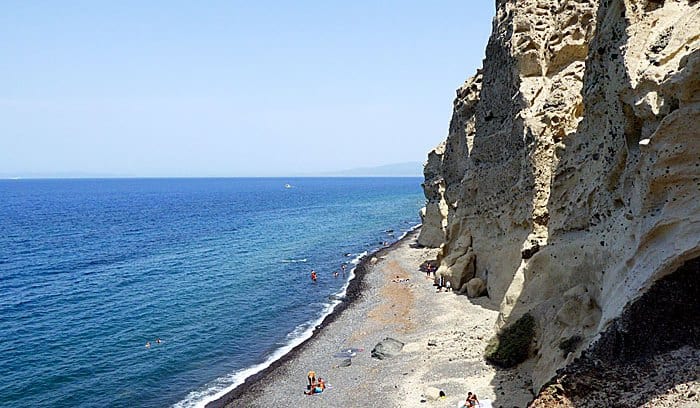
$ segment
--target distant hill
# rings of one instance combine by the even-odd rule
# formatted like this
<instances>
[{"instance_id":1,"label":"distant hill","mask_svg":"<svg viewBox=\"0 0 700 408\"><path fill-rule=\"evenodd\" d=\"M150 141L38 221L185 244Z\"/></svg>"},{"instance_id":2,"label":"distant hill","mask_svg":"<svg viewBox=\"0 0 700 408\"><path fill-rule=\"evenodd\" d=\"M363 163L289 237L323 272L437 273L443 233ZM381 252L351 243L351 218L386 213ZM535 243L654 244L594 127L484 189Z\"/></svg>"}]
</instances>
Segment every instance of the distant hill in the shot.
<instances>
[{"instance_id":1,"label":"distant hill","mask_svg":"<svg viewBox=\"0 0 700 408\"><path fill-rule=\"evenodd\" d=\"M423 177L423 163L417 162L405 162L403 163L396 163L373 167L365 167L322 173L326 176L365 176L388 177Z\"/></svg>"}]
</instances>

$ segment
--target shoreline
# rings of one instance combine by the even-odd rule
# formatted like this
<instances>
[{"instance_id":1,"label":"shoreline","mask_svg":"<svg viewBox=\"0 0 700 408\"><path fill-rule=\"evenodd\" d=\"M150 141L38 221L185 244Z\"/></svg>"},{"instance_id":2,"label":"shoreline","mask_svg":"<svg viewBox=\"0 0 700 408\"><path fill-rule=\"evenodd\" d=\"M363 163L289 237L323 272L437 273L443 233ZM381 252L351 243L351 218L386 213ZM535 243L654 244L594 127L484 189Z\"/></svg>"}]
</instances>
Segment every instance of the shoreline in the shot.
<instances>
[{"instance_id":1,"label":"shoreline","mask_svg":"<svg viewBox=\"0 0 700 408\"><path fill-rule=\"evenodd\" d=\"M439 250L414 245L417 229L391 246L377 251L365 257L358 271L362 276L353 287L353 301L345 304L343 310L325 321L310 339L266 369L249 378L245 386L237 388L209 406L230 408L249 407L292 406L296 408L343 407L363 406L389 408L417 407L440 408L459 404L469 391L476 393L481 401L492 402L493 406L526 406L533 397L531 386L523 368L501 370L486 363L483 357L487 342L494 335L499 308L486 297L470 299L458 293L435 290L433 277L420 270L420 265L427 260L435 259ZM304 395L307 371L313 371L326 380L327 390L314 396ZM378 358L372 351L388 338L396 340L401 346L389 355ZM349 349L356 350L349 357L346 353ZM446 396L440 399L438 392L442 390Z\"/></svg>"},{"instance_id":2,"label":"shoreline","mask_svg":"<svg viewBox=\"0 0 700 408\"><path fill-rule=\"evenodd\" d=\"M224 408L233 403L240 397L249 392L258 382L271 374L276 370L295 358L313 343L320 333L329 325L334 322L352 305L362 297L365 288L367 275L369 271L369 264L372 259L384 256L403 243L413 238L419 234L422 225L418 224L407 231L396 241L387 246L378 249L361 257L354 269L354 277L349 280L345 295L341 301L335 307L319 324L315 326L311 336L274 361L267 367L247 377L244 382L217 399L204 404L204 408Z\"/></svg>"}]
</instances>

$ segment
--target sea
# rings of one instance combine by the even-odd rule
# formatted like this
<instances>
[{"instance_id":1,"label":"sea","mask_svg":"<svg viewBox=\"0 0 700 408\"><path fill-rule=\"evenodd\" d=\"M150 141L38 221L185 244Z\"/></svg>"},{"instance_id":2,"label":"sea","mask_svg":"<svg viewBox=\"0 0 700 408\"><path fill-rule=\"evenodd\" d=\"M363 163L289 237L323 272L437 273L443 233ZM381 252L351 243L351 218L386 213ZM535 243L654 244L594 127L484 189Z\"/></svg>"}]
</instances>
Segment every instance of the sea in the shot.
<instances>
[{"instance_id":1,"label":"sea","mask_svg":"<svg viewBox=\"0 0 700 408\"><path fill-rule=\"evenodd\" d=\"M342 302L355 265L362 256L396 240L420 223L418 212L424 201L420 178L221 178L213 179L92 179L0 180L0 407L200 407L240 385L247 377L263 369L311 336L316 326ZM317 282L310 281L310 270L317 270Z\"/></svg>"}]
</instances>

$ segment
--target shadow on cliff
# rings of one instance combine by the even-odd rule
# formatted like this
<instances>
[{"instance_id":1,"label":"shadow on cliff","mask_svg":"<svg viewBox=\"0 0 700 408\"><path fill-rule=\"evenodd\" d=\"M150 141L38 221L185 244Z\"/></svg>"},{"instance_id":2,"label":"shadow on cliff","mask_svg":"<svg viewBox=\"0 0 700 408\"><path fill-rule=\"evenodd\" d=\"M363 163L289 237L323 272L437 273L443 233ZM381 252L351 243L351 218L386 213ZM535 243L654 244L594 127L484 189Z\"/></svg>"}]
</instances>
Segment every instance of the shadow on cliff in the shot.
<instances>
[{"instance_id":1,"label":"shadow on cliff","mask_svg":"<svg viewBox=\"0 0 700 408\"><path fill-rule=\"evenodd\" d=\"M475 124L476 131L470 155L472 173L462 192L465 205L483 205L474 209L471 215L485 225L487 230L481 231L491 242L474 241L472 245L477 255L476 264L480 263L478 253L490 253L493 262L506 262L513 260L512 264L496 264L499 268L478 266L477 270L491 269L485 277L488 283L498 273L498 288L489 286L489 301L484 303L476 299L472 302L484 306L487 302L496 307L502 303L508 290L514 282L521 258L521 246L532 232L534 227L532 218L535 195L535 169L531 154L535 149L537 140L525 126L521 113L527 107L527 103L520 91L521 82L518 61L511 50L514 42L514 11L506 9L510 2L498 0L496 4L497 10L493 25L493 32L487 44L483 70L483 80L479 101L476 107ZM518 370L498 369L492 383L496 392L493 406L514 406L513 402L531 399L531 393L523 384L527 382L526 376ZM501 242L500 247L493 246L493 242Z\"/></svg>"},{"instance_id":2,"label":"shadow on cliff","mask_svg":"<svg viewBox=\"0 0 700 408\"><path fill-rule=\"evenodd\" d=\"M582 88L584 115L574 132L565 136L555 154L559 161L553 173L546 217L542 222L547 231L547 246L539 249L539 253L523 261L526 272L533 268L533 261L545 265L549 264L536 259L543 257L553 257L550 268L565 268L573 262L581 262L585 257L583 247L577 259L557 260L554 248L557 243L553 238L562 229L584 234L600 215L591 213L599 194L578 189L584 182L583 170L595 167L601 183L590 183L594 189L605 188L617 188L616 184L611 185L601 179L612 176L610 170L603 171L599 168L620 166L620 159L624 163L628 156L626 151L621 158L615 154L622 150L614 148L634 142L624 138L625 129L613 129L607 134L596 136L604 140L591 140L587 130L598 121L606 121L605 100L610 97L619 98L609 86L611 80L626 84L630 82L626 72L620 49L626 42L626 24L617 24L613 30L608 30L611 20L625 20L623 1L601 2L596 13L596 29L588 50ZM522 290L514 302L505 326L512 325L516 319L529 313L534 316L536 329L533 338L529 339L531 358L512 369L499 369L491 383L496 392L493 407L521 406L535 397L539 391L534 373L538 362L546 362L545 366L564 359L559 348L548 343L553 339L546 338L543 329L555 319L556 311L562 306L563 292L587 280L576 274L554 271L553 276L540 276L534 271L523 277L524 281ZM534 286L528 287L532 280L560 279L564 276L572 282L560 282L558 290L555 282L550 283L552 294L549 299L533 291ZM593 142L598 150L596 154L583 154ZM524 243L526 235L518 238ZM547 282L539 282L547 288Z\"/></svg>"},{"instance_id":3,"label":"shadow on cliff","mask_svg":"<svg viewBox=\"0 0 700 408\"><path fill-rule=\"evenodd\" d=\"M594 239L586 236L628 205L625 200L636 187L625 178L625 171L639 161L644 122L635 116L631 105L624 100L623 90L632 88L632 82L625 65L622 53L628 41L627 3L613 0L601 2L596 15L596 32L589 46L582 88L584 115L576 130L562 140L564 147L557 150L559 162L553 174L550 198L547 206L549 218L547 227L550 245L565 245L584 236L588 242L601 243L595 248L581 246L580 252L562 263L569 271L569 282L562 282L559 296L549 302L561 308L561 296L567 289L582 284L599 293L593 297L600 299L604 271L585 268L582 262L615 246L602 232ZM697 379L697 368L688 372L679 369L679 375L662 378L655 374L654 357L671 353L686 345L696 350L699 346L698 291L697 277L700 261L696 258L668 277L656 283L646 295L626 308L624 312L589 350L565 369L558 371L559 378L570 382L549 381L549 386L556 384L555 394L561 385L578 406L601 406L599 401L611 401L612 406L628 406L614 400L635 394L633 406L639 406L683 382ZM491 385L500 390L493 407L506 406L509 385L515 385L513 377L519 370L499 370ZM510 315L517 317L532 311L533 303L520 298ZM546 353L567 353L550 344L544 344L542 331L538 329L537 348L547 347ZM535 314L543 326L551 323L544 320L553 317L535 309ZM519 372L527 371L537 361L531 358ZM659 385L645 388L639 384L645 380ZM555 251L546 251L536 256L552 256ZM591 326L578 328L590 335ZM529 295L526 283L520 297ZM559 406L551 400L542 406ZM610 400L603 398L607 393L616 397ZM555 357L563 365L564 355ZM593 394L602 397L595 404ZM532 389L533 397L540 390ZM543 390L551 391L551 387L545 386Z\"/></svg>"},{"instance_id":4,"label":"shadow on cliff","mask_svg":"<svg viewBox=\"0 0 700 408\"><path fill-rule=\"evenodd\" d=\"M616 406L626 408L645 406L661 395L667 394L669 390L679 398L698 401L693 391L683 385L696 381L700 373L700 282L697 278L700 274L700 258L693 258L673 273L659 280L639 300L628 306L620 317L614 321L597 342L570 365L560 371L558 377L544 387L534 406L538 408L564 406L560 401L565 400L578 407Z\"/></svg>"},{"instance_id":5,"label":"shadow on cliff","mask_svg":"<svg viewBox=\"0 0 700 408\"><path fill-rule=\"evenodd\" d=\"M486 55L482 72L482 82L479 100L475 107L475 132L469 155L469 176L462 181L461 200L469 213L466 217L467 224L482 225L471 244L475 254L476 276L484 278L488 285L488 296L496 307L502 302L506 291L511 285L520 260L520 247L532 230L531 218L534 194L534 170L530 164L528 155L534 144L534 137L526 132L524 122L520 114L527 105L520 91L519 61L511 53L514 31L513 12L505 8L509 2L499 0L493 24L493 31L486 48ZM491 264L485 263L479 254L489 254ZM518 263L503 264L516 258ZM498 279L489 279L497 273ZM490 286L497 281L498 287ZM470 222L470 218L478 221Z\"/></svg>"}]
</instances>

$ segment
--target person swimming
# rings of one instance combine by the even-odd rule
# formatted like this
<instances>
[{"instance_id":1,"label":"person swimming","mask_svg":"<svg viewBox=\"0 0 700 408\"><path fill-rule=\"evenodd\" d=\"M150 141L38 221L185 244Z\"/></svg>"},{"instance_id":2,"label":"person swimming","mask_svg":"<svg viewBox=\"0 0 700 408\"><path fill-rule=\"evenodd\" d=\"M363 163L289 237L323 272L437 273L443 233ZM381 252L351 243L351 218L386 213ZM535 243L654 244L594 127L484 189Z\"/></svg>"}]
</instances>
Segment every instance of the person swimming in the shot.
<instances>
[{"instance_id":1,"label":"person swimming","mask_svg":"<svg viewBox=\"0 0 700 408\"><path fill-rule=\"evenodd\" d=\"M312 269L311 274L311 280L314 282L318 281L317 280L317 274L314 269L313 271Z\"/></svg>"},{"instance_id":2,"label":"person swimming","mask_svg":"<svg viewBox=\"0 0 700 408\"><path fill-rule=\"evenodd\" d=\"M151 342L149 341L147 341L145 345L145 348L149 349L151 346Z\"/></svg>"}]
</instances>

